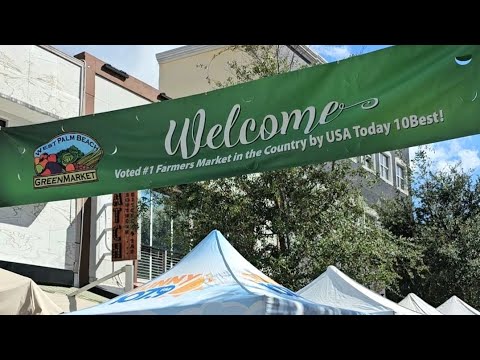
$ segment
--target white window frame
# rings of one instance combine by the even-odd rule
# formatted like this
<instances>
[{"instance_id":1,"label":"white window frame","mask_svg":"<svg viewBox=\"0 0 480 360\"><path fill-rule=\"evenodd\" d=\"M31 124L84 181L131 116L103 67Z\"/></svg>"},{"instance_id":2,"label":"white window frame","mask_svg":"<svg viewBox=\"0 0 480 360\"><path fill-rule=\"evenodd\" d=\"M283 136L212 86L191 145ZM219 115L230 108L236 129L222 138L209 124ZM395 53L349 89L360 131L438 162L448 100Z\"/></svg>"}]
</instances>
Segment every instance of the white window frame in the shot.
<instances>
[{"instance_id":1,"label":"white window frame","mask_svg":"<svg viewBox=\"0 0 480 360\"><path fill-rule=\"evenodd\" d=\"M408 180L407 167L403 160L399 158L396 158L395 161L395 186L398 190L407 195L409 194L408 189ZM397 182L397 166L403 168L404 173L405 189L398 187Z\"/></svg>"},{"instance_id":2,"label":"white window frame","mask_svg":"<svg viewBox=\"0 0 480 360\"><path fill-rule=\"evenodd\" d=\"M375 154L368 154L366 155L360 156L360 162L363 168L366 170L375 174L376 172L376 163ZM365 165L364 158L367 156L371 156L371 157L373 164L373 169L369 168L366 166Z\"/></svg>"},{"instance_id":3,"label":"white window frame","mask_svg":"<svg viewBox=\"0 0 480 360\"><path fill-rule=\"evenodd\" d=\"M394 185L393 180L393 168L392 155L388 152L382 152L378 154L383 155L388 158L387 162L389 166L388 169L388 175L389 179L382 176L382 165L381 161L382 157L380 155L379 158L379 177L383 180L389 184L393 186Z\"/></svg>"}]
</instances>

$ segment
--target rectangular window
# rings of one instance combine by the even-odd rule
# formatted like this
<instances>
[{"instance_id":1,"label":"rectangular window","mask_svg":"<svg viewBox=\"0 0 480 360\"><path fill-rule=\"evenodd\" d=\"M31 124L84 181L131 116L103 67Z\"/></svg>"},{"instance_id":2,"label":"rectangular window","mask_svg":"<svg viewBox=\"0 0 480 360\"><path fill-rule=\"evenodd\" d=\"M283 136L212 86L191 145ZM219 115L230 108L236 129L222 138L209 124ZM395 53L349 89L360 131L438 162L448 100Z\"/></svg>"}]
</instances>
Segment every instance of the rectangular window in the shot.
<instances>
[{"instance_id":1,"label":"rectangular window","mask_svg":"<svg viewBox=\"0 0 480 360\"><path fill-rule=\"evenodd\" d=\"M375 172L375 167L374 156L372 155L363 155L365 156L361 156L361 162L364 167L368 170Z\"/></svg>"},{"instance_id":2,"label":"rectangular window","mask_svg":"<svg viewBox=\"0 0 480 360\"><path fill-rule=\"evenodd\" d=\"M6 125L7 125L5 120L0 119L0 129L6 127Z\"/></svg>"},{"instance_id":3,"label":"rectangular window","mask_svg":"<svg viewBox=\"0 0 480 360\"><path fill-rule=\"evenodd\" d=\"M391 156L386 153L380 153L379 156L379 169L380 177L385 180L387 181L391 181L391 169L392 171L391 162Z\"/></svg>"},{"instance_id":4,"label":"rectangular window","mask_svg":"<svg viewBox=\"0 0 480 360\"><path fill-rule=\"evenodd\" d=\"M396 187L401 190L407 190L406 177L406 171L405 167L397 163L396 166Z\"/></svg>"}]
</instances>

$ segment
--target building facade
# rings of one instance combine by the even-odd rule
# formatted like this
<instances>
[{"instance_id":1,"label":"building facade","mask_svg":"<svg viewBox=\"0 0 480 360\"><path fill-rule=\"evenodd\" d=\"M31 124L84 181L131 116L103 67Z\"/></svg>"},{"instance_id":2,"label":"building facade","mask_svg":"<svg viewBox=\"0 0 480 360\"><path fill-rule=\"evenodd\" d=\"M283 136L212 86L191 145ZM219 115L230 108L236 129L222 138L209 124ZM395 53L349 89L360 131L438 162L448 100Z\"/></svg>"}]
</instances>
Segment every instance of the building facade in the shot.
<instances>
[{"instance_id":1,"label":"building facade","mask_svg":"<svg viewBox=\"0 0 480 360\"><path fill-rule=\"evenodd\" d=\"M376 204L384 198L388 199L393 198L398 195L403 196L409 196L409 185L407 164L409 163L409 149L400 149L402 150L389 151L352 158L351 158L354 167L362 167L366 172L366 178L358 178L353 181L360 186L363 196L367 204ZM368 180L374 180L373 177L377 180L371 185L368 184Z\"/></svg>"},{"instance_id":2,"label":"building facade","mask_svg":"<svg viewBox=\"0 0 480 360\"><path fill-rule=\"evenodd\" d=\"M23 45L8 46L2 45L0 49L0 127L22 126L143 105L158 101L160 91L87 53L83 53L71 57L49 46ZM0 208L0 267L29 277L41 284L80 287L107 275L127 264L137 265L135 260L112 262L112 194L86 199L77 199L5 208ZM125 282L124 273L105 282L104 287L112 292L121 292Z\"/></svg>"},{"instance_id":3,"label":"building facade","mask_svg":"<svg viewBox=\"0 0 480 360\"><path fill-rule=\"evenodd\" d=\"M68 56L49 46L21 45L1 45L0 50L0 126L7 127L30 125L83 115L84 111L85 64L80 60ZM80 242L80 209L76 200L66 200L42 204L36 204L6 208L0 208L0 266L29 277L33 276L45 283L73 285L75 276L78 276L78 258Z\"/></svg>"}]
</instances>

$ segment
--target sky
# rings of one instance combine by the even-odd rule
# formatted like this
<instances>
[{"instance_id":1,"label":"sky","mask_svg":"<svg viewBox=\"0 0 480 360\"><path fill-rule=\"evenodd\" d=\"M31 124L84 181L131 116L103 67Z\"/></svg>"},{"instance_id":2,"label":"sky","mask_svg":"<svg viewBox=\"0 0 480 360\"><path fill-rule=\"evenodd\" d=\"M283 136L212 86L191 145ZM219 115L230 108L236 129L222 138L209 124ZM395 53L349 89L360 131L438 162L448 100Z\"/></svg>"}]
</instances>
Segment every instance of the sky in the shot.
<instances>
[{"instance_id":1,"label":"sky","mask_svg":"<svg viewBox=\"0 0 480 360\"><path fill-rule=\"evenodd\" d=\"M84 51L89 53L141 80L158 89L158 65L155 54L176 48L183 45L53 45L58 49L72 56ZM472 170L476 176L480 176L480 135L466 137L432 144L426 148L428 154L435 169L444 169L461 161L463 169L467 171ZM318 53L328 62L341 60L353 55L361 55L382 49L392 45L309 45L311 49ZM419 147L412 147L410 151L411 159Z\"/></svg>"}]
</instances>

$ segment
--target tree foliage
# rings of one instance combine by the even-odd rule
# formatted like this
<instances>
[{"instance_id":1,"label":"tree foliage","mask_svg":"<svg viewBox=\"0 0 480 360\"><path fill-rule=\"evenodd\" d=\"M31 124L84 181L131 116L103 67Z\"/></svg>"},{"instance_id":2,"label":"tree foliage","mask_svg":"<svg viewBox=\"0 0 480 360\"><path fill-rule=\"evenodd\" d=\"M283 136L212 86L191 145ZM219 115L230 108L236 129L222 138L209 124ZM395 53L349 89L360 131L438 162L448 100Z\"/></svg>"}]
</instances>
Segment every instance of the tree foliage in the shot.
<instances>
[{"instance_id":1,"label":"tree foliage","mask_svg":"<svg viewBox=\"0 0 480 360\"><path fill-rule=\"evenodd\" d=\"M405 236L422 248L423 261L428 270L423 273L416 273L404 278L400 284L403 296L408 292L414 292L432 304L438 306L451 296L456 295L475 307L480 307L480 180L473 177L471 172L466 172L461 169L460 164L436 171L424 151L420 151L415 158L415 170L412 180L413 204L395 200L386 201L379 210L384 225L394 233Z\"/></svg>"},{"instance_id":2,"label":"tree foliage","mask_svg":"<svg viewBox=\"0 0 480 360\"><path fill-rule=\"evenodd\" d=\"M152 230L152 239L151 243L153 248L164 250L168 250L172 249L175 253L184 254L190 250L190 245L189 241L180 241L183 239L178 232L179 226L175 223L179 220L173 217L171 209L167 206L166 201L167 195L154 191L144 191L139 200L140 229L142 245L150 246L150 231ZM152 229L150 227L151 210L153 210L153 214ZM153 209L150 208L152 204Z\"/></svg>"}]
</instances>

